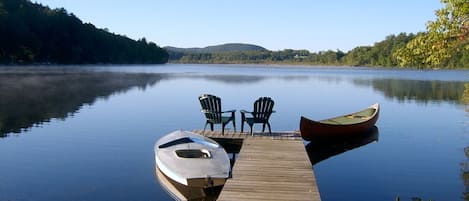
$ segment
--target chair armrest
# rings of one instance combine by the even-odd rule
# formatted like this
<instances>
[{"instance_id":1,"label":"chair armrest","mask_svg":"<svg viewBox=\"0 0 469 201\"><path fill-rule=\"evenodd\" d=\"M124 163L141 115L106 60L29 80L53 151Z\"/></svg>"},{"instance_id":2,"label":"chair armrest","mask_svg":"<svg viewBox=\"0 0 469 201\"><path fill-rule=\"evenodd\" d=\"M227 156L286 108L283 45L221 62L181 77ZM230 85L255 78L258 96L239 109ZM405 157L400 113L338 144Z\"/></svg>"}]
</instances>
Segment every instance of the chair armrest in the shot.
<instances>
[{"instance_id":1,"label":"chair armrest","mask_svg":"<svg viewBox=\"0 0 469 201\"><path fill-rule=\"evenodd\" d=\"M253 113L245 110L240 110L241 113Z\"/></svg>"},{"instance_id":2,"label":"chair armrest","mask_svg":"<svg viewBox=\"0 0 469 201\"><path fill-rule=\"evenodd\" d=\"M201 112L204 113L213 113L211 114L220 113L218 112L207 110L202 109Z\"/></svg>"},{"instance_id":3,"label":"chair armrest","mask_svg":"<svg viewBox=\"0 0 469 201\"><path fill-rule=\"evenodd\" d=\"M268 114L275 113L275 111L270 111L272 112L251 112L249 113L253 115L260 114Z\"/></svg>"},{"instance_id":4,"label":"chair armrest","mask_svg":"<svg viewBox=\"0 0 469 201\"><path fill-rule=\"evenodd\" d=\"M204 113L231 113L236 112L236 110L232 110L219 112L207 110L202 109L201 112Z\"/></svg>"}]
</instances>

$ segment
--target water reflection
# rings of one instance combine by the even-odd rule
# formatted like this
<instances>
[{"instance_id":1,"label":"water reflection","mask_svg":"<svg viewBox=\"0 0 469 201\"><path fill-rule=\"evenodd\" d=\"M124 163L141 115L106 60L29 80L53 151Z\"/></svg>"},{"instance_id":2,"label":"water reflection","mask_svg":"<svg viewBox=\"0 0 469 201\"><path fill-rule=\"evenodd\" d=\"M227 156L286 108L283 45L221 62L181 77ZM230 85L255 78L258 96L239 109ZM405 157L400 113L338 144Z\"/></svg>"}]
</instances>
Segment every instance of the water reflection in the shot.
<instances>
[{"instance_id":1,"label":"water reflection","mask_svg":"<svg viewBox=\"0 0 469 201\"><path fill-rule=\"evenodd\" d=\"M0 76L0 137L4 137L9 133L19 133L35 125L50 121L50 119L55 118L63 119L76 112L85 104L91 104L99 98L106 98L115 93L124 92L134 87L144 90L149 86L154 85L164 77L160 74L151 74L137 73L131 74L111 72L91 72L72 70L56 70L36 71L1 71Z\"/></svg>"},{"instance_id":2,"label":"water reflection","mask_svg":"<svg viewBox=\"0 0 469 201\"><path fill-rule=\"evenodd\" d=\"M421 80L390 79L389 79L384 78L382 79L374 79L370 80L366 79L357 79L353 80L353 84L359 85L372 86L376 90L383 92L384 96L388 98L395 99L401 102L409 100L413 100L424 103L433 102L439 102L443 101L455 104L460 104L465 87L466 82L458 81Z\"/></svg>"},{"instance_id":3,"label":"water reflection","mask_svg":"<svg viewBox=\"0 0 469 201\"><path fill-rule=\"evenodd\" d=\"M374 90L382 92L385 97L398 100L400 102L411 100L414 100L421 103L438 102L448 102L454 104L460 104L464 91L466 82L462 81L423 80L404 79L392 78L377 78L369 79L357 78L347 79L343 77L337 76L313 75L315 76L301 75L283 75L269 76L247 75L234 75L212 74L180 74L172 76L175 78L179 78L200 79L228 84L254 84L269 79L278 79L288 81L304 81L312 79L330 84L338 84L344 82L350 82L357 86L371 86Z\"/></svg>"},{"instance_id":4,"label":"water reflection","mask_svg":"<svg viewBox=\"0 0 469 201\"><path fill-rule=\"evenodd\" d=\"M211 74L213 75L205 74L182 74L176 75L174 73L172 77L177 78L201 79L205 80L218 82L228 84L254 84L262 81L268 79L270 79L274 78L289 81L304 81L309 79L311 77L298 75L296 76L291 75L277 76L273 76L269 77L269 76L247 75L239 75Z\"/></svg>"},{"instance_id":5,"label":"water reflection","mask_svg":"<svg viewBox=\"0 0 469 201\"><path fill-rule=\"evenodd\" d=\"M461 163L461 176L465 188L463 192L463 196L464 200L469 200L469 153L469 147L465 147L464 149L464 153L466 157L466 160L462 162ZM465 87L461 100L465 105L466 107L466 111L469 112L469 84L465 84L464 87Z\"/></svg>"},{"instance_id":6,"label":"water reflection","mask_svg":"<svg viewBox=\"0 0 469 201\"><path fill-rule=\"evenodd\" d=\"M250 75L252 76L238 75L199 75L196 74L192 75L177 75L173 77L176 77L194 79L201 79L206 80L219 82L229 84L250 83L254 83L259 82L265 79L266 79L266 77L258 76Z\"/></svg>"},{"instance_id":7,"label":"water reflection","mask_svg":"<svg viewBox=\"0 0 469 201\"><path fill-rule=\"evenodd\" d=\"M180 184L172 180L166 176L160 171L158 167L155 167L155 173L158 181L160 185L173 199L177 200L200 201L215 201L217 198L223 187L224 186L219 186L208 189L205 189L201 187L191 187Z\"/></svg>"},{"instance_id":8,"label":"water reflection","mask_svg":"<svg viewBox=\"0 0 469 201\"><path fill-rule=\"evenodd\" d=\"M311 69L251 69L206 67L202 65L194 67L163 65L140 69L133 66L114 67L115 73L105 73L110 67L102 67L96 74L68 69L57 72L30 72L35 69L26 69L21 72L4 72L0 67L0 134L17 131L54 118L65 118L75 113L76 117L31 130L21 137L0 140L0 152L5 153L0 159L0 200L148 200L169 198L156 181L152 148L155 140L170 129L200 129L202 118L196 97L205 92L212 92L222 97L227 108L245 109L260 95L273 96L278 104L278 114L272 119L275 131L298 129L298 114L314 114L317 118L328 117L358 108L373 100L379 101L385 110L379 122L380 142L340 156L331 161L324 159L376 140L372 137L359 139L354 143L332 142L328 144L309 144L310 153L316 151L315 172L323 200L346 200L352 198L363 200L394 200L397 195L407 198L414 195L439 200L457 200L468 194L469 168L461 168L460 163L468 163L463 147L467 147L467 137L463 105L460 98L469 100L469 89L465 94L463 87L468 73L435 71L425 72L382 70L377 71L346 69L337 70ZM95 103L92 108L79 109L84 105ZM145 93L137 92L134 87L145 89ZM234 147L232 153L238 152L240 148ZM144 88L156 82L157 86ZM145 75L138 72L153 73ZM40 79L40 83L32 82Z\"/></svg>"},{"instance_id":9,"label":"water reflection","mask_svg":"<svg viewBox=\"0 0 469 201\"><path fill-rule=\"evenodd\" d=\"M469 83L467 83L464 85L464 89L463 94L461 98L462 103L466 106L466 111L469 112Z\"/></svg>"},{"instance_id":10,"label":"water reflection","mask_svg":"<svg viewBox=\"0 0 469 201\"><path fill-rule=\"evenodd\" d=\"M347 138L343 138L337 139L337 138L326 140L312 141L306 145L306 149L310 160L313 166L318 163L329 158L340 154L357 148L368 144L375 141L378 141L379 132L378 128L374 125L369 131L352 136Z\"/></svg>"},{"instance_id":11,"label":"water reflection","mask_svg":"<svg viewBox=\"0 0 469 201\"><path fill-rule=\"evenodd\" d=\"M467 160L461 163L461 177L463 181L464 185L465 188L463 192L463 196L464 200L469 200L469 163ZM466 158L467 159L469 160L469 147L466 147L464 150Z\"/></svg>"}]
</instances>

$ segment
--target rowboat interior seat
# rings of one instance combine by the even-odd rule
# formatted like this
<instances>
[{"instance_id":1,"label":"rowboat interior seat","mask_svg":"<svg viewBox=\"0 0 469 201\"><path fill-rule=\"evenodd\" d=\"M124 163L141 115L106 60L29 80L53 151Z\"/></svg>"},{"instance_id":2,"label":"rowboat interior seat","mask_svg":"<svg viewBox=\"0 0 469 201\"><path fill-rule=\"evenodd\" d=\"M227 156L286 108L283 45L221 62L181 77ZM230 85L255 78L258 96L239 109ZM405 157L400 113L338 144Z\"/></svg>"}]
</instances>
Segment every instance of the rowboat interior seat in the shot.
<instances>
[{"instance_id":1,"label":"rowboat interior seat","mask_svg":"<svg viewBox=\"0 0 469 201\"><path fill-rule=\"evenodd\" d=\"M198 97L202 108L201 112L205 115L206 119L206 123L204 127L204 132L208 124L213 132L214 128L214 124L221 124L222 126L222 135L224 134L225 126L230 122L232 122L234 131L236 132L235 119L235 114L236 110L234 110L222 111L221 100L222 99L218 97L213 95L208 94L204 94ZM229 115L224 115L224 114L228 114Z\"/></svg>"},{"instance_id":2,"label":"rowboat interior seat","mask_svg":"<svg viewBox=\"0 0 469 201\"><path fill-rule=\"evenodd\" d=\"M253 134L253 128L254 124L259 123L263 124L262 132L266 131L265 130L265 126L267 125L269 130L269 134L273 134L271 132L271 126L269 122L269 117L270 119L271 114L275 112L273 109L274 105L274 101L269 97L261 97L255 101L253 107L253 111L251 112L245 110L241 110L241 132L245 131L244 130L244 123L246 122L250 127L250 132L252 136Z\"/></svg>"},{"instance_id":3,"label":"rowboat interior seat","mask_svg":"<svg viewBox=\"0 0 469 201\"><path fill-rule=\"evenodd\" d=\"M180 149L182 150L177 150L175 151L177 156L183 158L211 158L211 155L209 151L205 149Z\"/></svg>"}]
</instances>

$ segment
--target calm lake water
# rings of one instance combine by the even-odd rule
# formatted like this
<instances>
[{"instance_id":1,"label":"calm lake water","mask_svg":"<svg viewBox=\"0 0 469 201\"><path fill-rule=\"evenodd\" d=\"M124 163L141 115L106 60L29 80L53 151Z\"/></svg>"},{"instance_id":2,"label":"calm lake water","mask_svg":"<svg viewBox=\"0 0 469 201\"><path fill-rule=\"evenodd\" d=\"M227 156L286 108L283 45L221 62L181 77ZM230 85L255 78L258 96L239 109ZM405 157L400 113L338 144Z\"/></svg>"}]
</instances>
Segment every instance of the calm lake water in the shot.
<instances>
[{"instance_id":1,"label":"calm lake water","mask_svg":"<svg viewBox=\"0 0 469 201\"><path fill-rule=\"evenodd\" d=\"M17 68L8 67L0 68L0 200L143 200L171 200L156 178L153 148L155 141L162 136L177 129L202 129L205 121L197 97L205 92L221 96L224 109L250 110L254 101L263 95L274 98L276 112L271 118L272 129L276 131L289 131L299 129L299 120L301 115L318 120L356 111L378 102L381 106L380 118L377 123L378 137L359 146L347 147L338 154L315 162L313 167L322 199L326 201L357 200L394 200L398 196L403 200L410 200L414 197L430 200L464 200L469 191L469 119L464 97L469 98L469 94L464 94L465 84L469 82L469 71L440 71L382 70L367 68L309 68L289 66L235 65L186 65L169 64L152 66L96 66L43 68L39 67ZM237 112L238 127L241 117Z\"/></svg>"}]
</instances>

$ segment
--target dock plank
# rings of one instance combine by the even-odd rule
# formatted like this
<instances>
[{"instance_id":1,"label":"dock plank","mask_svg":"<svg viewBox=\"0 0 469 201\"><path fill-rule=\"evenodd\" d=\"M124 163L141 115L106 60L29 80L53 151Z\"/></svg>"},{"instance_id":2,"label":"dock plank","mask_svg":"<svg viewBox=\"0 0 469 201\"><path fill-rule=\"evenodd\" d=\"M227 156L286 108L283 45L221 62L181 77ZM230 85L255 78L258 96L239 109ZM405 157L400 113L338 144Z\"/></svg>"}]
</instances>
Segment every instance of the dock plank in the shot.
<instances>
[{"instance_id":1,"label":"dock plank","mask_svg":"<svg viewBox=\"0 0 469 201\"><path fill-rule=\"evenodd\" d=\"M264 134L257 134L253 136L243 133L238 133L230 132L224 135L219 132L212 132L194 131L200 134L215 138L224 138L243 139L242 146L233 168L232 174L232 178L228 179L219 195L218 200L228 201L235 200L297 200L320 201L321 199L312 167L304 147L303 142L297 132L281 132L270 135Z\"/></svg>"}]
</instances>

